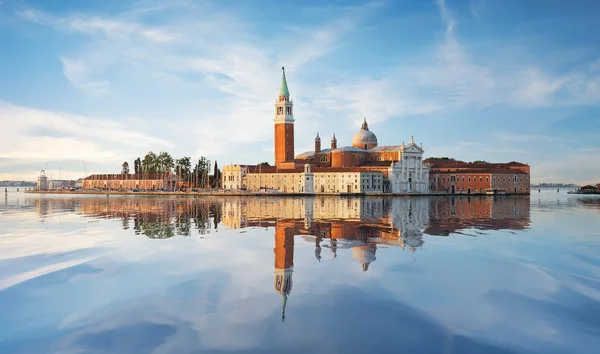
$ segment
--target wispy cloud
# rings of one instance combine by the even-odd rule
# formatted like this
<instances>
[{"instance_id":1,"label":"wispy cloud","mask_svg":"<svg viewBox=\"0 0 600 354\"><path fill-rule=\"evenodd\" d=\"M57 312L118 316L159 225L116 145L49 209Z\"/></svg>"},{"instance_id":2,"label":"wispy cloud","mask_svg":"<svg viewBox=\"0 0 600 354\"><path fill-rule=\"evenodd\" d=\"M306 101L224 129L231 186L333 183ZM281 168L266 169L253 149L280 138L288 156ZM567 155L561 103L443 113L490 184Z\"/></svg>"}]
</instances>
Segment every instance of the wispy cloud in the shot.
<instances>
[{"instance_id":1,"label":"wispy cloud","mask_svg":"<svg viewBox=\"0 0 600 354\"><path fill-rule=\"evenodd\" d=\"M91 73L87 63L81 60L65 58L60 58L63 65L63 73L70 83L74 86L82 90L92 96L101 96L108 92L110 83L106 80L95 81L90 77Z\"/></svg>"},{"instance_id":2,"label":"wispy cloud","mask_svg":"<svg viewBox=\"0 0 600 354\"><path fill-rule=\"evenodd\" d=\"M0 117L10 117L13 121L20 122L9 129L0 129L0 139L3 143L0 158L39 159L56 159L56 158L81 160L85 159L98 161L122 158L123 154L143 148L151 149L157 147L174 147L170 142L143 134L135 127L134 122L126 118L119 122L108 121L98 117L94 118L57 112L51 112L23 107L0 101Z\"/></svg>"}]
</instances>

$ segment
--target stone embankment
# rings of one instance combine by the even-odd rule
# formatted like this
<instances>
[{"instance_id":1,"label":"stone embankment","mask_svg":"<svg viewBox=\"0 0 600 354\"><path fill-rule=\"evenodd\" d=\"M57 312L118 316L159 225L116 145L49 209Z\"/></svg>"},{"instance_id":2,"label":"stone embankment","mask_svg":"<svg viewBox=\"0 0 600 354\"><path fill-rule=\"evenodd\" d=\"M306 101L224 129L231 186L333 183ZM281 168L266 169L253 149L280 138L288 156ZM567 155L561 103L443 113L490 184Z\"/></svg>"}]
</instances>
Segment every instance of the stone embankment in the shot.
<instances>
[{"instance_id":1,"label":"stone embankment","mask_svg":"<svg viewBox=\"0 0 600 354\"><path fill-rule=\"evenodd\" d=\"M399 193L395 194L387 193L323 193L308 194L306 193L260 192L255 192L227 190L211 190L199 192L173 192L151 191L138 192L126 191L66 191L54 190L50 191L28 190L24 193L41 194L58 194L81 195L131 195L154 196L208 196L226 196L247 197L251 196L270 197L310 196L399 196L481 196L486 194L460 194L438 193Z\"/></svg>"}]
</instances>

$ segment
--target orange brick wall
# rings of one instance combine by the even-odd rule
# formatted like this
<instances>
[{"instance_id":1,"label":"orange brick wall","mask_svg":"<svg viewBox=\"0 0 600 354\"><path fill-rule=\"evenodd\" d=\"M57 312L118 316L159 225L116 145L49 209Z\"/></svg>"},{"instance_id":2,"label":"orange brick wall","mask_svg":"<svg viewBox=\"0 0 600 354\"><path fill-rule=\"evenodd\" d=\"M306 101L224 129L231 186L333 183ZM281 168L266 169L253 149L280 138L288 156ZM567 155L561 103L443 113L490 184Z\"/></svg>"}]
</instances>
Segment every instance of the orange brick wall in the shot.
<instances>
[{"instance_id":1,"label":"orange brick wall","mask_svg":"<svg viewBox=\"0 0 600 354\"><path fill-rule=\"evenodd\" d=\"M274 141L275 145L275 164L277 165L281 162L290 161L294 160L294 128L293 124L289 123L280 123L275 125L275 131L274 133L275 137Z\"/></svg>"},{"instance_id":2,"label":"orange brick wall","mask_svg":"<svg viewBox=\"0 0 600 354\"><path fill-rule=\"evenodd\" d=\"M476 193L482 193L489 188L495 188L502 189L509 194L528 194L530 191L530 186L529 175L517 174L508 174L472 173L463 173L457 170L454 174L445 173L430 173L430 190L433 192L445 192L452 193L452 186L454 185L454 193L460 194ZM517 182L514 182L514 177L517 177Z\"/></svg>"},{"instance_id":3,"label":"orange brick wall","mask_svg":"<svg viewBox=\"0 0 600 354\"><path fill-rule=\"evenodd\" d=\"M530 183L528 175L516 175L496 174L492 174L492 188L504 189L507 193L512 194L519 194L524 193L529 194L530 190ZM517 182L514 182L515 175L517 179Z\"/></svg>"}]
</instances>

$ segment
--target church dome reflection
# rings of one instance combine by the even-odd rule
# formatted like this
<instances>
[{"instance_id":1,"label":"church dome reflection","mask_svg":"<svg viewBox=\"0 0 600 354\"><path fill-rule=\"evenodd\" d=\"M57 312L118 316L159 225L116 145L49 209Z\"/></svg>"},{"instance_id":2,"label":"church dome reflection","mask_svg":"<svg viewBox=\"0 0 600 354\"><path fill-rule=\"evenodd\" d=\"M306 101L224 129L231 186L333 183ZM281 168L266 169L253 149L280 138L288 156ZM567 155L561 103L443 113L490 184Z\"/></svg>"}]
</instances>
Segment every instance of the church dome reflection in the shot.
<instances>
[{"instance_id":1,"label":"church dome reflection","mask_svg":"<svg viewBox=\"0 0 600 354\"><path fill-rule=\"evenodd\" d=\"M368 270L370 264L376 260L376 244L364 244L364 245L352 247L352 257L356 260L361 264L362 271L365 272Z\"/></svg>"}]
</instances>

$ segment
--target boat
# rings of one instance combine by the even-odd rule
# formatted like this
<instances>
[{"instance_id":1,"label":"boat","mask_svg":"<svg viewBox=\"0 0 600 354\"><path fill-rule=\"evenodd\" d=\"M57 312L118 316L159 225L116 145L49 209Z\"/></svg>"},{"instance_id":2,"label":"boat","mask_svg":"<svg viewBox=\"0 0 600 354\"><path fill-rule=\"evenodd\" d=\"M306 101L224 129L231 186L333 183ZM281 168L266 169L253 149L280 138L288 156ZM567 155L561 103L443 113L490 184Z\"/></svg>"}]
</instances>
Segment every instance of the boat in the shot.
<instances>
[{"instance_id":1,"label":"boat","mask_svg":"<svg viewBox=\"0 0 600 354\"><path fill-rule=\"evenodd\" d=\"M506 193L504 189L493 188L489 188L485 190L485 194L488 195L505 195Z\"/></svg>"},{"instance_id":2,"label":"boat","mask_svg":"<svg viewBox=\"0 0 600 354\"><path fill-rule=\"evenodd\" d=\"M600 189L598 186L586 185L575 190L571 190L566 193L570 194L599 194L600 196Z\"/></svg>"}]
</instances>

